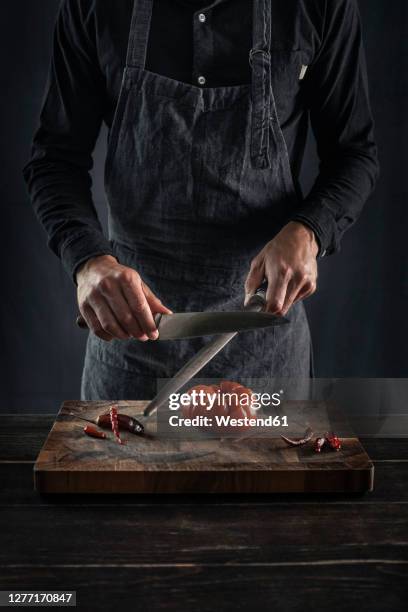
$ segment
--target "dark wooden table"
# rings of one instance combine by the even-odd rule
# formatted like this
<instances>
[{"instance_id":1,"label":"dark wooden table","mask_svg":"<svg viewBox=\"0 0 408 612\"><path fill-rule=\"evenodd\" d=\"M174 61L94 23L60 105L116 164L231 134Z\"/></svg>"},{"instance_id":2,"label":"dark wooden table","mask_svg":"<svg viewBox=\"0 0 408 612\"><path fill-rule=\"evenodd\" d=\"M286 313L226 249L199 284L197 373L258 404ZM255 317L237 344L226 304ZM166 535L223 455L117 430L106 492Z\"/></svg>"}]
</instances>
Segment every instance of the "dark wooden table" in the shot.
<instances>
[{"instance_id":1,"label":"dark wooden table","mask_svg":"<svg viewBox=\"0 0 408 612\"><path fill-rule=\"evenodd\" d=\"M182 610L186 612L204 610L345 611L360 606L368 612L390 612L406 610L408 591L408 439L364 439L363 443L375 464L375 492L364 496L281 495L277 496L162 496L156 497L112 496L40 497L33 489L33 463L54 420L54 415L26 416L2 416L0 431L0 590L36 589L77 590L78 609L89 611L98 610Z\"/></svg>"}]
</instances>

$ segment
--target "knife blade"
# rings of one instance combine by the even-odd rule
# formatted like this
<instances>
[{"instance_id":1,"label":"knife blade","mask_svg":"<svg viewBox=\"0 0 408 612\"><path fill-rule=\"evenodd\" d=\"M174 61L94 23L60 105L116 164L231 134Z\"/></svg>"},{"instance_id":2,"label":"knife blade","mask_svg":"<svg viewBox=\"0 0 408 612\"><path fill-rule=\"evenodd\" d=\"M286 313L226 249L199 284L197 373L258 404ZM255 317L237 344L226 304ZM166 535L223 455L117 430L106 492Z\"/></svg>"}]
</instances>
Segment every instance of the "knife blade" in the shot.
<instances>
[{"instance_id":1,"label":"knife blade","mask_svg":"<svg viewBox=\"0 0 408 612\"><path fill-rule=\"evenodd\" d=\"M155 319L159 335L158 341L184 339L212 335L247 331L279 325L285 324L288 320L283 317L278 317L272 314L257 312L235 311L225 312L200 312L192 313L156 314Z\"/></svg>"},{"instance_id":2,"label":"knife blade","mask_svg":"<svg viewBox=\"0 0 408 612\"><path fill-rule=\"evenodd\" d=\"M208 363L239 333L235 331L230 333L221 334L217 336L206 345L195 355L177 372L175 376L164 385L153 400L147 405L144 411L144 417L152 416L154 412L168 401L170 394L175 393L187 383ZM260 313L264 308L266 303L265 282L250 299L244 308L244 312L254 312ZM286 318L283 324L290 322ZM278 324L276 320L274 325Z\"/></svg>"},{"instance_id":3,"label":"knife blade","mask_svg":"<svg viewBox=\"0 0 408 612\"><path fill-rule=\"evenodd\" d=\"M288 320L284 317L279 317L269 313L244 311L200 312L172 313L168 315L157 313L154 318L159 333L159 337L157 341L185 339L213 335L247 331L280 325L287 324ZM77 325L83 329L87 328L87 324L81 315L77 317Z\"/></svg>"}]
</instances>

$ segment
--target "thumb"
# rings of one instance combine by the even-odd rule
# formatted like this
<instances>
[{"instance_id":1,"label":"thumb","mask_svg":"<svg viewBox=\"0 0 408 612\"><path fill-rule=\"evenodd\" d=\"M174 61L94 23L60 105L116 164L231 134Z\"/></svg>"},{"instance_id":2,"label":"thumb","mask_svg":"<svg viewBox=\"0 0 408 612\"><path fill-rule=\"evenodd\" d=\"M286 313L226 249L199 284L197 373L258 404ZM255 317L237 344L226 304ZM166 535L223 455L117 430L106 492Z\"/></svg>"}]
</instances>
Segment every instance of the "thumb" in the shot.
<instances>
[{"instance_id":1,"label":"thumb","mask_svg":"<svg viewBox=\"0 0 408 612\"><path fill-rule=\"evenodd\" d=\"M251 297L256 291L262 283L265 277L265 273L264 264L254 263L256 264L252 264L245 283L245 305Z\"/></svg>"},{"instance_id":2,"label":"thumb","mask_svg":"<svg viewBox=\"0 0 408 612\"><path fill-rule=\"evenodd\" d=\"M172 314L172 311L165 306L161 301L146 284L142 281L142 287L147 301L151 309L152 313Z\"/></svg>"}]
</instances>

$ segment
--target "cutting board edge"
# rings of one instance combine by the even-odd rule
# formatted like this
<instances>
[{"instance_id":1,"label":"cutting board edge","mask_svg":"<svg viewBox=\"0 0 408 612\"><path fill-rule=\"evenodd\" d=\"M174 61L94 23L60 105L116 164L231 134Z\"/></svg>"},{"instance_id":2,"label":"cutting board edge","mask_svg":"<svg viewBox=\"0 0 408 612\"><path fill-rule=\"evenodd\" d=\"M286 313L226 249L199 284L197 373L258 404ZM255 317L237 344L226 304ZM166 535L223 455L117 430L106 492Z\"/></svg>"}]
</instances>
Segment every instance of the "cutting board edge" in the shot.
<instances>
[{"instance_id":1,"label":"cutting board edge","mask_svg":"<svg viewBox=\"0 0 408 612\"><path fill-rule=\"evenodd\" d=\"M284 472L273 472L273 479L269 470L255 472L225 471L208 471L192 472L187 470L177 472L177 484L171 485L171 471L143 472L123 471L119 483L115 472L114 486L107 487L107 476L110 472L69 473L57 470L51 471L43 471L34 468L34 485L37 492L44 494L133 494L139 495L156 494L250 494L283 493L367 493L374 491L374 465L370 464L365 468L353 470L341 469L330 473L331 479L320 471L300 470L289 474ZM94 484L90 487L89 476Z\"/></svg>"}]
</instances>

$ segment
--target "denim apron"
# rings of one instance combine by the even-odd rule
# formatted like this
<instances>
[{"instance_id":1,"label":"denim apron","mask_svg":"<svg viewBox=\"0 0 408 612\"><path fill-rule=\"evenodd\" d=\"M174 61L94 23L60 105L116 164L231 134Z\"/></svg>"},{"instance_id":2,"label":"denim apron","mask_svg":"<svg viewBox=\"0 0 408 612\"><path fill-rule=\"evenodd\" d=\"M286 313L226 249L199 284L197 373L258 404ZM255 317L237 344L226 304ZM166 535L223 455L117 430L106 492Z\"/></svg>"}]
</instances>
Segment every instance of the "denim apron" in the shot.
<instances>
[{"instance_id":1,"label":"denim apron","mask_svg":"<svg viewBox=\"0 0 408 612\"><path fill-rule=\"evenodd\" d=\"M116 258L124 265L136 269L147 284L173 311L239 310L243 303L245 279L252 259L289 220L298 203L291 172L285 140L279 123L272 83L272 70L285 70L284 58L271 58L271 0L253 0L253 43L249 56L252 72L251 83L235 86L202 88L145 70L145 63L153 0L135 0L129 38L127 59L115 115L110 131L105 170L105 183L109 213L109 236ZM143 343L134 340L105 342L90 333L88 340L82 382L82 400L149 399L155 395L157 379L171 377L207 342L209 338ZM309 328L302 302L290 309L290 325L240 334L201 371L200 377L233 379L291 377L308 378L311 374L311 346Z\"/></svg>"}]
</instances>

